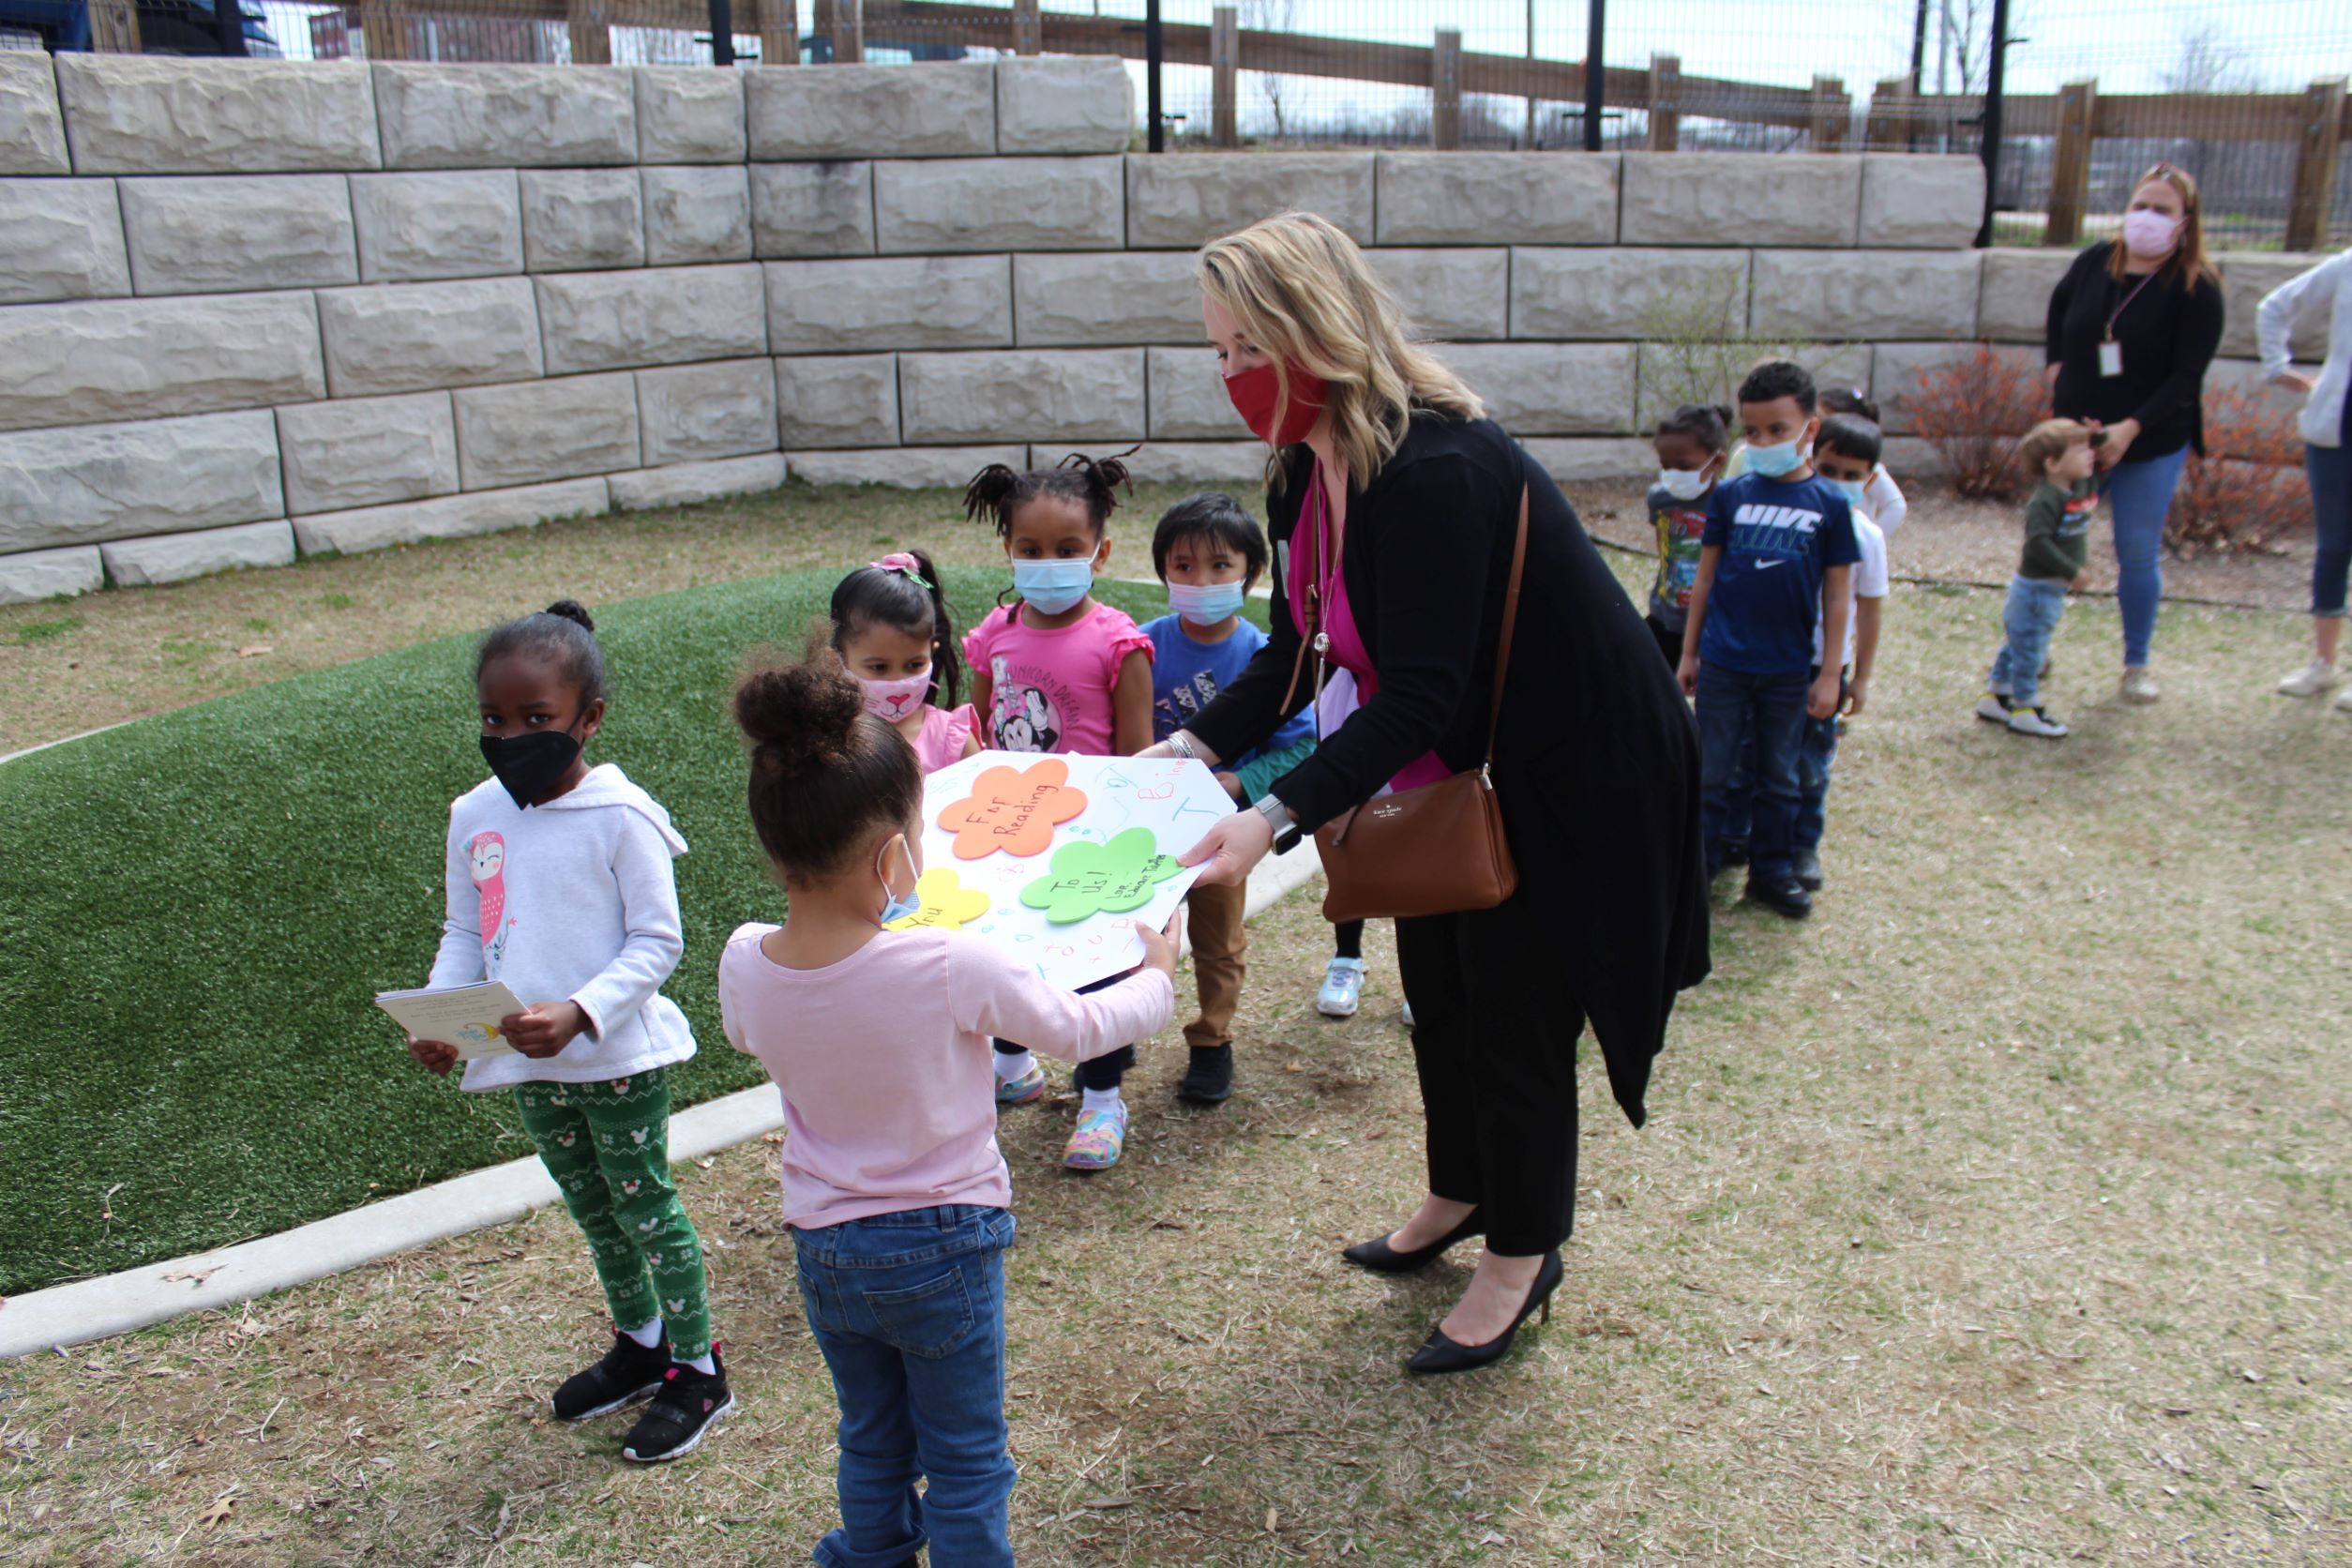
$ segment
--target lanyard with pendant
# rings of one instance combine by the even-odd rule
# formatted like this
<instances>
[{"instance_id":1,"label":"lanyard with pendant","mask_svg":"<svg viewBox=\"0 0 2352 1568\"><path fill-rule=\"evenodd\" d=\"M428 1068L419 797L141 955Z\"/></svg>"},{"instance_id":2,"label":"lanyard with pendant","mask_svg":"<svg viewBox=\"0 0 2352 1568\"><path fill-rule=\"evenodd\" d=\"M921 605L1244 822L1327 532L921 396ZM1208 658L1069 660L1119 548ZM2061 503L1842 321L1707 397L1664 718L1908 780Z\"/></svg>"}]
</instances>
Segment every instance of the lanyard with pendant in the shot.
<instances>
[{"instance_id":1,"label":"lanyard with pendant","mask_svg":"<svg viewBox=\"0 0 2352 1568\"><path fill-rule=\"evenodd\" d=\"M2133 289L2109 315L2103 339L2099 346L2099 368L2102 378L2120 377L2123 369L2121 346L2114 337L2115 326L2121 314L2156 276L2154 271L2143 276L2139 284Z\"/></svg>"}]
</instances>

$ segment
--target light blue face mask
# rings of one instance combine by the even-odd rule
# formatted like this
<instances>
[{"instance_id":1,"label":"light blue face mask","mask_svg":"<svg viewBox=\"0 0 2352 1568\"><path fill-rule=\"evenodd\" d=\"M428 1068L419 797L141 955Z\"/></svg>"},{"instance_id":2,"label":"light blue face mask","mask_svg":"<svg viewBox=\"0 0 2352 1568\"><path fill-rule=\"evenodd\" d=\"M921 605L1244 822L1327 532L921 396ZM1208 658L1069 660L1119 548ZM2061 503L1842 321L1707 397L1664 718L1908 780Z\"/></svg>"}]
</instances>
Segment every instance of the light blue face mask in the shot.
<instances>
[{"instance_id":1,"label":"light blue face mask","mask_svg":"<svg viewBox=\"0 0 2352 1568\"><path fill-rule=\"evenodd\" d=\"M1212 626L1239 612L1244 605L1246 592L1244 582L1238 581L1207 585L1168 584L1170 609L1185 620L1201 626Z\"/></svg>"},{"instance_id":2,"label":"light blue face mask","mask_svg":"<svg viewBox=\"0 0 2352 1568\"><path fill-rule=\"evenodd\" d=\"M1862 482L1832 478L1829 483L1847 502L1850 507L1860 508L1862 505L1865 497L1865 485Z\"/></svg>"},{"instance_id":3,"label":"light blue face mask","mask_svg":"<svg viewBox=\"0 0 2352 1568\"><path fill-rule=\"evenodd\" d=\"M919 887L903 898L894 893L889 886L886 868L887 850L886 845L882 857L878 860L877 873L885 893L885 902L878 922L885 927L917 913L921 908Z\"/></svg>"},{"instance_id":4,"label":"light blue face mask","mask_svg":"<svg viewBox=\"0 0 2352 1568\"><path fill-rule=\"evenodd\" d=\"M1802 464L1805 459L1799 441L1792 440L1773 445L1750 445L1747 449L1747 465L1751 471L1767 477L1778 477L1787 475Z\"/></svg>"},{"instance_id":5,"label":"light blue face mask","mask_svg":"<svg viewBox=\"0 0 2352 1568\"><path fill-rule=\"evenodd\" d=\"M1023 599L1043 614L1059 614L1076 606L1090 594L1093 579L1092 557L1063 559L1013 561L1014 587Z\"/></svg>"}]
</instances>

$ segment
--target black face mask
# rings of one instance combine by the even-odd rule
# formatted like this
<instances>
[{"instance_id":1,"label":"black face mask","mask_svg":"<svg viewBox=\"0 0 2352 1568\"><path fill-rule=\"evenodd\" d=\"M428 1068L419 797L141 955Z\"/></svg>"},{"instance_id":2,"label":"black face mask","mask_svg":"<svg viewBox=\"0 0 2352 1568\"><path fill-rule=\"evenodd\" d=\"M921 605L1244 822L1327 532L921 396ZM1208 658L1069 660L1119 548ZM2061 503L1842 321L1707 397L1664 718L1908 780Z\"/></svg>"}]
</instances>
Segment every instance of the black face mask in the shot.
<instances>
[{"instance_id":1,"label":"black face mask","mask_svg":"<svg viewBox=\"0 0 2352 1568\"><path fill-rule=\"evenodd\" d=\"M582 748L580 741L567 731L542 730L507 737L480 736L481 749L491 771L520 808L527 808L549 792L580 757Z\"/></svg>"}]
</instances>

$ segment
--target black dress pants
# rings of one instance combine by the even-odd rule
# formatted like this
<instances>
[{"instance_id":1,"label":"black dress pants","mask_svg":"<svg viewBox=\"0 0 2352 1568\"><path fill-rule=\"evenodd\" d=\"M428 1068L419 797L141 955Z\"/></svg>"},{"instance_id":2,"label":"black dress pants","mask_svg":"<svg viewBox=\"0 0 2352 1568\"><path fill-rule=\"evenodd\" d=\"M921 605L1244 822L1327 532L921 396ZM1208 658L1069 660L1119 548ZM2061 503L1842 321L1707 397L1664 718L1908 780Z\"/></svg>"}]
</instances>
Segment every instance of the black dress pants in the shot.
<instances>
[{"instance_id":1,"label":"black dress pants","mask_svg":"<svg viewBox=\"0 0 2352 1568\"><path fill-rule=\"evenodd\" d=\"M1579 1004L1560 990L1557 929L1539 922L1523 891L1491 911L1398 920L1396 926L1401 977L1414 1016L1413 1047L1425 1108L1429 1192L1440 1198L1479 1206L1489 1250L1507 1256L1539 1255L1562 1244L1573 1229L1578 1129L1575 1052L1585 1021Z\"/></svg>"}]
</instances>

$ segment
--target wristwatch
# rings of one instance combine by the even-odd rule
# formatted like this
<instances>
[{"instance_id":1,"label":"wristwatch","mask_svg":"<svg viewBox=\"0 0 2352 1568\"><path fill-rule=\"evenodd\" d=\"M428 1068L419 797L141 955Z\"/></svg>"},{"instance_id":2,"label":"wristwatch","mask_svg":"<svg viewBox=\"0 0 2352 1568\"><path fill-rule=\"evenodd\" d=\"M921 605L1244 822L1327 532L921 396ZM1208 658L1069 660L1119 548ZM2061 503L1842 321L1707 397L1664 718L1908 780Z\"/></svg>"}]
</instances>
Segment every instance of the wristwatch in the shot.
<instances>
[{"instance_id":1,"label":"wristwatch","mask_svg":"<svg viewBox=\"0 0 2352 1568\"><path fill-rule=\"evenodd\" d=\"M1296 848L1303 838L1303 832L1289 809L1279 798L1270 793L1256 802L1253 807L1268 822L1273 832L1273 851L1277 854L1285 854Z\"/></svg>"}]
</instances>

